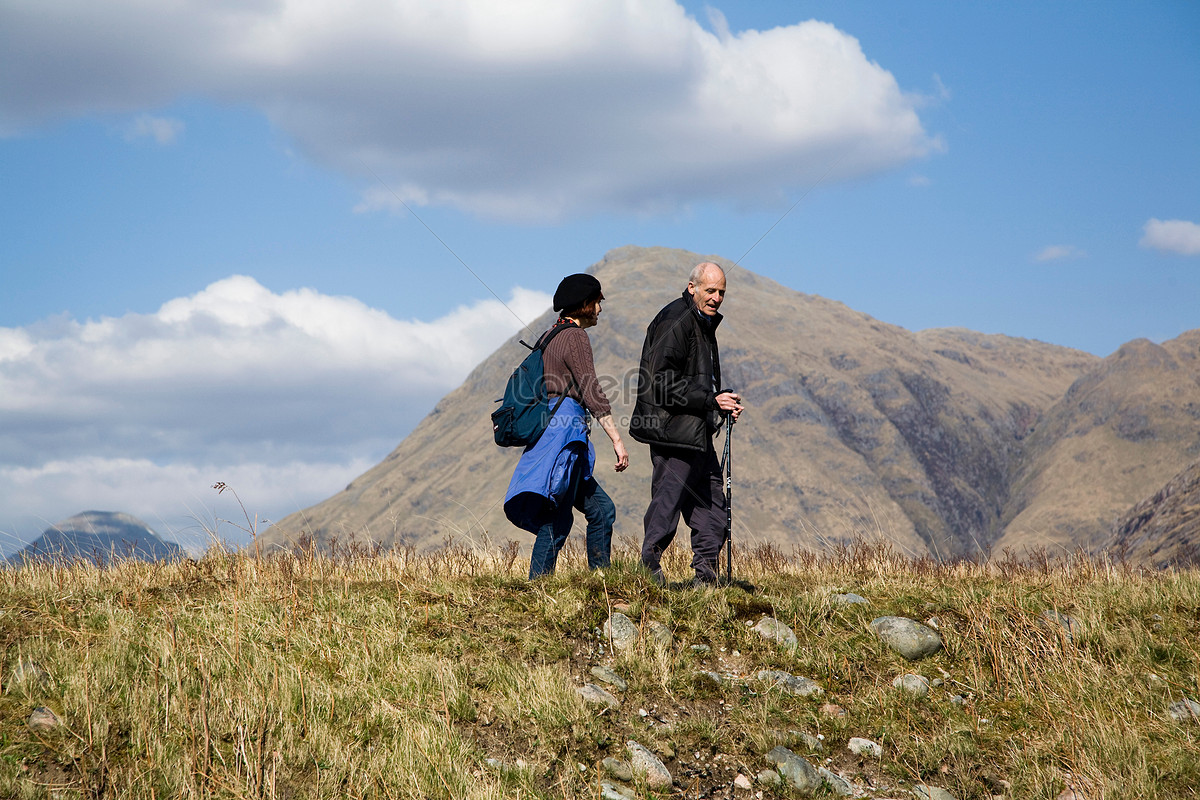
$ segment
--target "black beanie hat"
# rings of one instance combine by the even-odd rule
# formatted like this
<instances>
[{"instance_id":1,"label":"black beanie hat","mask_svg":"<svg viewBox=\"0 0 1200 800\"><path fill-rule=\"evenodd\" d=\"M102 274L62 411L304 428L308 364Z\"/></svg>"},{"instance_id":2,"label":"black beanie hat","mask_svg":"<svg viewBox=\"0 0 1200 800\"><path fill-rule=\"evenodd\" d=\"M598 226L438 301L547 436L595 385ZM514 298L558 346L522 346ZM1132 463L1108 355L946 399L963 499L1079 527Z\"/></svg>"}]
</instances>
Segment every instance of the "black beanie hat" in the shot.
<instances>
[{"instance_id":1,"label":"black beanie hat","mask_svg":"<svg viewBox=\"0 0 1200 800\"><path fill-rule=\"evenodd\" d=\"M556 312L581 306L590 299L601 295L601 283L591 275L583 273L577 273L565 277L560 283L553 297L553 308Z\"/></svg>"}]
</instances>

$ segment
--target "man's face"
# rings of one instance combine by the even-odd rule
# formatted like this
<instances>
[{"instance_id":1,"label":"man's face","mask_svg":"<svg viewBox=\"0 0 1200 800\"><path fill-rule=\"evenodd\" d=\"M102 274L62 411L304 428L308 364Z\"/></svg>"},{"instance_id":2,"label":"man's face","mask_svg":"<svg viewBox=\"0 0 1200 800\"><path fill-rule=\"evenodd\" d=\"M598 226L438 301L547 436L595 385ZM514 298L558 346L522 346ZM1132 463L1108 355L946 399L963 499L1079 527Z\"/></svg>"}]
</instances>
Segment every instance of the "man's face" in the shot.
<instances>
[{"instance_id":1,"label":"man's face","mask_svg":"<svg viewBox=\"0 0 1200 800\"><path fill-rule=\"evenodd\" d=\"M726 289L726 282L724 274L718 269L709 268L703 272L698 282L689 282L688 289L698 310L706 316L714 316L722 303Z\"/></svg>"}]
</instances>

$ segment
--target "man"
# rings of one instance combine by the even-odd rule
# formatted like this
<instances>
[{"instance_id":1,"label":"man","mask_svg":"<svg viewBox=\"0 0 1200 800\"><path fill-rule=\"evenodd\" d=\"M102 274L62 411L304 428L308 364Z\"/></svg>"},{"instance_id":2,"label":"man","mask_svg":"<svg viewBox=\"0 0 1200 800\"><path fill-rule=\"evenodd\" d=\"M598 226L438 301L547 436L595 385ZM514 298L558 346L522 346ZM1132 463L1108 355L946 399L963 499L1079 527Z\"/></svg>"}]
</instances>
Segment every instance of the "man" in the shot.
<instances>
[{"instance_id":1,"label":"man","mask_svg":"<svg viewBox=\"0 0 1200 800\"><path fill-rule=\"evenodd\" d=\"M738 393L722 389L718 348L715 333L723 317L719 312L726 290L726 276L716 263L702 262L693 269L683 296L664 307L648 326L640 362L638 394L629 430L632 438L650 445L652 469L651 499L644 518L644 539L640 558L656 583L665 585L660 556L674 539L680 514L691 529L692 563L696 584L715 585L718 579L717 560L725 539L726 511L721 469L712 439L724 414L736 420L743 409Z\"/></svg>"}]
</instances>

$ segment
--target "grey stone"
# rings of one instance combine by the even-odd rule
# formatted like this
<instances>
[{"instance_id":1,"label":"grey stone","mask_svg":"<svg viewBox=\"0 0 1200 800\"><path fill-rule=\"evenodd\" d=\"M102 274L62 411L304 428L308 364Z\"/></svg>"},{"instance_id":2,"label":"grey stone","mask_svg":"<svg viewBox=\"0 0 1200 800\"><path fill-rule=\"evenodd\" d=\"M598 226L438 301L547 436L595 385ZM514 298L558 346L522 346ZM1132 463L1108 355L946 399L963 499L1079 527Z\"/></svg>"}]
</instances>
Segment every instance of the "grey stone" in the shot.
<instances>
[{"instance_id":1,"label":"grey stone","mask_svg":"<svg viewBox=\"0 0 1200 800\"><path fill-rule=\"evenodd\" d=\"M630 764L623 760L611 757L606 757L602 762L602 768L612 777L618 780L627 782L631 782L634 777L632 768Z\"/></svg>"},{"instance_id":2,"label":"grey stone","mask_svg":"<svg viewBox=\"0 0 1200 800\"><path fill-rule=\"evenodd\" d=\"M627 616L619 612L614 612L605 622L603 630L605 636L611 643L614 649L621 651L628 651L634 647L638 639L638 628Z\"/></svg>"},{"instance_id":3,"label":"grey stone","mask_svg":"<svg viewBox=\"0 0 1200 800\"><path fill-rule=\"evenodd\" d=\"M759 681L771 683L789 693L798 696L819 696L823 694L823 689L812 680L804 677L792 675L784 671L776 670L765 670L757 672L756 677Z\"/></svg>"},{"instance_id":4,"label":"grey stone","mask_svg":"<svg viewBox=\"0 0 1200 800\"><path fill-rule=\"evenodd\" d=\"M914 796L920 800L958 800L953 794L942 788L925 784L918 784L914 786Z\"/></svg>"},{"instance_id":5,"label":"grey stone","mask_svg":"<svg viewBox=\"0 0 1200 800\"><path fill-rule=\"evenodd\" d=\"M855 605L859 604L866 605L870 605L870 603L866 598L854 593L833 594L830 599L834 604L841 605Z\"/></svg>"},{"instance_id":6,"label":"grey stone","mask_svg":"<svg viewBox=\"0 0 1200 800\"><path fill-rule=\"evenodd\" d=\"M848 747L849 750L861 756L870 756L878 758L882 757L883 751L880 745L870 740L859 737L854 737L849 740Z\"/></svg>"},{"instance_id":7,"label":"grey stone","mask_svg":"<svg viewBox=\"0 0 1200 800\"><path fill-rule=\"evenodd\" d=\"M588 683L576 689L586 703L593 705L602 705L608 708L615 708L620 705L620 701L613 695L601 687L595 684Z\"/></svg>"},{"instance_id":8,"label":"grey stone","mask_svg":"<svg viewBox=\"0 0 1200 800\"><path fill-rule=\"evenodd\" d=\"M711 653L711 646L704 644L693 644L690 648L692 652L702 656L707 655Z\"/></svg>"},{"instance_id":9,"label":"grey stone","mask_svg":"<svg viewBox=\"0 0 1200 800\"><path fill-rule=\"evenodd\" d=\"M626 745L631 757L631 766L635 775L643 777L647 785L653 788L663 788L670 787L673 782L671 774L661 760L645 747L635 741L629 740Z\"/></svg>"},{"instance_id":10,"label":"grey stone","mask_svg":"<svg viewBox=\"0 0 1200 800\"><path fill-rule=\"evenodd\" d=\"M796 737L804 746L810 752L821 752L824 748L823 742L817 737L811 734L804 732L799 732L793 731L792 735Z\"/></svg>"},{"instance_id":11,"label":"grey stone","mask_svg":"<svg viewBox=\"0 0 1200 800\"><path fill-rule=\"evenodd\" d=\"M623 788L602 780L600 784L600 795L601 800L637 800L637 796L631 792Z\"/></svg>"},{"instance_id":12,"label":"grey stone","mask_svg":"<svg viewBox=\"0 0 1200 800\"><path fill-rule=\"evenodd\" d=\"M930 690L930 682L924 677L920 675L909 673L895 678L892 683L893 687L898 688L915 696L920 697L927 696Z\"/></svg>"},{"instance_id":13,"label":"grey stone","mask_svg":"<svg viewBox=\"0 0 1200 800\"><path fill-rule=\"evenodd\" d=\"M1200 704L1189 698L1184 699L1171 704L1168 708L1168 712L1173 719L1179 722L1200 722Z\"/></svg>"},{"instance_id":14,"label":"grey stone","mask_svg":"<svg viewBox=\"0 0 1200 800\"><path fill-rule=\"evenodd\" d=\"M626 691L628 687L627 682L611 668L603 665L598 665L591 668L590 674L602 682L613 686L621 691Z\"/></svg>"},{"instance_id":15,"label":"grey stone","mask_svg":"<svg viewBox=\"0 0 1200 800\"><path fill-rule=\"evenodd\" d=\"M874 619L869 626L885 645L908 660L917 660L937 652L942 648L942 637L931 628L908 618L893 616L885 616Z\"/></svg>"},{"instance_id":16,"label":"grey stone","mask_svg":"<svg viewBox=\"0 0 1200 800\"><path fill-rule=\"evenodd\" d=\"M752 629L764 638L775 642L787 649L795 649L798 645L797 637L790 627L776 619L765 615Z\"/></svg>"},{"instance_id":17,"label":"grey stone","mask_svg":"<svg viewBox=\"0 0 1200 800\"><path fill-rule=\"evenodd\" d=\"M794 788L803 793L810 794L818 790L822 784L822 780L815 768L804 759L783 746L776 746L766 756L767 760L774 765L783 779Z\"/></svg>"},{"instance_id":18,"label":"grey stone","mask_svg":"<svg viewBox=\"0 0 1200 800\"><path fill-rule=\"evenodd\" d=\"M10 693L19 689L26 692L31 692L43 690L49 687L51 681L49 673L37 662L27 659L22 659L15 665L5 686L5 692Z\"/></svg>"},{"instance_id":19,"label":"grey stone","mask_svg":"<svg viewBox=\"0 0 1200 800\"><path fill-rule=\"evenodd\" d=\"M762 785L774 788L782 785L783 779L777 771L773 769L765 769L756 775L756 781Z\"/></svg>"},{"instance_id":20,"label":"grey stone","mask_svg":"<svg viewBox=\"0 0 1200 800\"><path fill-rule=\"evenodd\" d=\"M673 634L670 628L658 621L650 621L646 626L650 637L653 642L660 647L665 650L669 649L673 643Z\"/></svg>"},{"instance_id":21,"label":"grey stone","mask_svg":"<svg viewBox=\"0 0 1200 800\"><path fill-rule=\"evenodd\" d=\"M1041 614L1040 618L1043 625L1060 634L1069 642L1073 642L1076 634L1079 630L1079 623L1073 618L1068 615L1062 614L1053 609L1046 609Z\"/></svg>"},{"instance_id":22,"label":"grey stone","mask_svg":"<svg viewBox=\"0 0 1200 800\"><path fill-rule=\"evenodd\" d=\"M714 671L705 670L696 672L697 677L704 681L706 681L718 686L723 685L724 680L720 674Z\"/></svg>"},{"instance_id":23,"label":"grey stone","mask_svg":"<svg viewBox=\"0 0 1200 800\"><path fill-rule=\"evenodd\" d=\"M40 707L34 708L27 721L27 725L29 729L35 732L48 732L56 729L61 726L61 722L57 715L50 709L45 707L39 706Z\"/></svg>"},{"instance_id":24,"label":"grey stone","mask_svg":"<svg viewBox=\"0 0 1200 800\"><path fill-rule=\"evenodd\" d=\"M843 777L823 767L819 767L818 773L825 783L829 785L835 794L848 797L854 796L856 793L851 783Z\"/></svg>"}]
</instances>

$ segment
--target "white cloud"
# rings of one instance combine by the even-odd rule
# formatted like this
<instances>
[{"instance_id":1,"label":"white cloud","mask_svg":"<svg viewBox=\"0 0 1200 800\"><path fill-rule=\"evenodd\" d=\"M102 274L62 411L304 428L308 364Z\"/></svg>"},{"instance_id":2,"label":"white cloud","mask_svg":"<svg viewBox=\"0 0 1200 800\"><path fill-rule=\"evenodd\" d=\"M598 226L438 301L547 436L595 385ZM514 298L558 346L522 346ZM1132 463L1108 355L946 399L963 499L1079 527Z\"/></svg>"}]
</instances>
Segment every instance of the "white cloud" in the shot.
<instances>
[{"instance_id":1,"label":"white cloud","mask_svg":"<svg viewBox=\"0 0 1200 800\"><path fill-rule=\"evenodd\" d=\"M1200 255L1200 224L1184 220L1161 220L1152 218L1145 225L1140 243L1142 247L1183 255Z\"/></svg>"},{"instance_id":2,"label":"white cloud","mask_svg":"<svg viewBox=\"0 0 1200 800\"><path fill-rule=\"evenodd\" d=\"M125 138L130 141L148 138L160 145L166 145L173 144L183 133L185 126L181 120L142 114L133 120L127 127L125 131Z\"/></svg>"},{"instance_id":3,"label":"white cloud","mask_svg":"<svg viewBox=\"0 0 1200 800\"><path fill-rule=\"evenodd\" d=\"M462 382L468 372L522 326L550 308L550 295L517 288L504 303L494 299L460 307L434 321L398 320L351 297L332 297L305 288L275 294L247 276L232 276L189 296L168 301L155 313L78 322L68 318L47 320L24 328L0 328L0 510L25 522L45 516L51 523L91 506L151 517L178 518L188 498L201 498L218 479L237 487L244 499L255 492L254 511L278 517L327 497L392 449L442 395Z\"/></svg>"},{"instance_id":4,"label":"white cloud","mask_svg":"<svg viewBox=\"0 0 1200 800\"><path fill-rule=\"evenodd\" d=\"M645 212L677 209L695 201L773 202L789 189L806 188L827 172L831 181L885 169L937 150L941 144L926 134L915 110L924 100L901 91L892 75L866 57L857 40L829 24L811 21L764 31L728 32L718 11L709 14L716 33L707 31L672 0L530 0L519 4L477 0L426 0L387 4L372 0L293 0L265 3L215 3L192 0L156 5L137 0L40 0L8 8L0 36L0 131L88 113L144 111L186 96L260 107L311 158L366 178L377 175L408 202L454 206L497 218L546 220L600 210Z\"/></svg>"},{"instance_id":5,"label":"white cloud","mask_svg":"<svg viewBox=\"0 0 1200 800\"><path fill-rule=\"evenodd\" d=\"M270 522L323 500L375 464L366 459L357 457L343 463L305 462L219 464L186 462L160 464L147 459L84 456L51 461L34 467L0 466L0 506L7 516L0 520L0 547L10 553L51 525L84 510L121 511L139 517L161 535L204 546L217 539L239 544L251 538L251 531L262 532ZM221 480L234 491L218 493L212 486Z\"/></svg>"},{"instance_id":6,"label":"white cloud","mask_svg":"<svg viewBox=\"0 0 1200 800\"><path fill-rule=\"evenodd\" d=\"M1044 262L1082 258L1087 256L1085 251L1073 245L1051 245L1044 248L1033 256L1034 260L1038 262Z\"/></svg>"}]
</instances>

